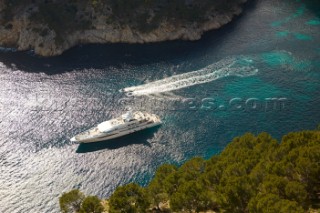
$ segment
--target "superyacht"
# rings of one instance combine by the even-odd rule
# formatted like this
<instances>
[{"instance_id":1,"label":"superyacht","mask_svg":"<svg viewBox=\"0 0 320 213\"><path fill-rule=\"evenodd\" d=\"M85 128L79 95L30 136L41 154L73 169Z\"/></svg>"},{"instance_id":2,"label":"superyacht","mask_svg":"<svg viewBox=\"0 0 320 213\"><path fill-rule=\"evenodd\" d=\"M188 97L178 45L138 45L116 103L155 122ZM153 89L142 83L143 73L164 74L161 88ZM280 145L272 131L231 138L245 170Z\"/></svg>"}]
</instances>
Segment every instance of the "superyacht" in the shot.
<instances>
[{"instance_id":1,"label":"superyacht","mask_svg":"<svg viewBox=\"0 0 320 213\"><path fill-rule=\"evenodd\" d=\"M116 138L133 133L138 131L156 126L162 124L161 119L157 115L139 111L134 112L130 111L118 117L101 123L96 126L77 135L70 139L72 142L85 143L104 141Z\"/></svg>"}]
</instances>

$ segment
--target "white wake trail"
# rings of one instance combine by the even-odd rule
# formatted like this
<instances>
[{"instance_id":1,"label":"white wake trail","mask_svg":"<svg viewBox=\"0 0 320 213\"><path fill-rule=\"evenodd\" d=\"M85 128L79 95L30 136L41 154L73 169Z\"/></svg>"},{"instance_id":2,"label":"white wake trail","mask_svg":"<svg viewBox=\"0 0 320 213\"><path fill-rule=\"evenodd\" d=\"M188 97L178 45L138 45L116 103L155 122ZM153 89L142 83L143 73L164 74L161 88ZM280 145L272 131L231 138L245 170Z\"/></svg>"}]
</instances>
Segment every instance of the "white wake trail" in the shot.
<instances>
[{"instance_id":1,"label":"white wake trail","mask_svg":"<svg viewBox=\"0 0 320 213\"><path fill-rule=\"evenodd\" d=\"M244 57L239 57L237 58L228 58L206 67L200 70L172 76L164 79L160 80L137 86L129 87L123 89L122 91L126 92L128 96L129 95L138 96L146 95L155 94L172 91L188 87L195 85L206 83L228 76L237 76L242 77L254 75L259 71L252 65L253 61Z\"/></svg>"},{"instance_id":2,"label":"white wake trail","mask_svg":"<svg viewBox=\"0 0 320 213\"><path fill-rule=\"evenodd\" d=\"M133 91L141 89L145 89L148 87L153 87L178 81L181 79L185 79L194 77L208 73L209 73L213 70L211 70L212 66L215 66L216 69L224 68L223 67L232 65L234 63L234 59L230 58L229 58L222 61L220 61L214 64L197 71L194 71L177 75L172 76L161 80L159 80L141 85L137 86L129 87L123 89L124 92Z\"/></svg>"}]
</instances>

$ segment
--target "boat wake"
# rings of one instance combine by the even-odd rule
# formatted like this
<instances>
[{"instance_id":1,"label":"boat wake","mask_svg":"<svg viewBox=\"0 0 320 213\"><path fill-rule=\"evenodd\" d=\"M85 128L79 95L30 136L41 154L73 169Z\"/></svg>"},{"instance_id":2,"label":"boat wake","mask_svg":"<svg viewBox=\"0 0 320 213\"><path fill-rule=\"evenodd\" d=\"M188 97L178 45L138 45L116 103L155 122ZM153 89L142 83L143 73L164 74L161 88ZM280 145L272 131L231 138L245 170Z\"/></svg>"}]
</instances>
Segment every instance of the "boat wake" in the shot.
<instances>
[{"instance_id":1,"label":"boat wake","mask_svg":"<svg viewBox=\"0 0 320 213\"><path fill-rule=\"evenodd\" d=\"M139 96L155 94L167 92L177 90L195 85L206 83L225 77L229 76L233 76L244 77L254 75L258 72L258 69L253 66L254 60L248 57L244 56L239 56L237 57L230 57L217 62L199 70L181 74L172 76L164 79L152 82L137 86L128 87L121 90L121 91L126 93L127 96Z\"/></svg>"}]
</instances>

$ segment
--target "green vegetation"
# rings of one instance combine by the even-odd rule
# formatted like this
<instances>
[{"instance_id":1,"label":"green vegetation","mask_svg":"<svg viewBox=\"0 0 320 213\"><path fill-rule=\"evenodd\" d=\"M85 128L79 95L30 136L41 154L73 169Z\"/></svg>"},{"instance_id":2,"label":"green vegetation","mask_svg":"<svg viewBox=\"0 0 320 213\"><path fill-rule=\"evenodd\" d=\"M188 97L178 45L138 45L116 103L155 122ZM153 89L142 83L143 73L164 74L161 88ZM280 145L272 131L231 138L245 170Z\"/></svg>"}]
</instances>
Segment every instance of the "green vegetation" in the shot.
<instances>
[{"instance_id":1,"label":"green vegetation","mask_svg":"<svg viewBox=\"0 0 320 213\"><path fill-rule=\"evenodd\" d=\"M182 0L175 0L171 1L161 0L133 0L129 1L123 0L118 0L116 1L111 1L110 3L113 13L113 19L119 20L121 24L127 24L132 27L143 32L147 32L158 27L162 22L166 21L177 24L182 23L188 24L193 22L202 21L205 17L206 13L203 12L207 4L213 6L212 1L203 1L200 3L194 3L186 4L186 1Z\"/></svg>"},{"instance_id":2,"label":"green vegetation","mask_svg":"<svg viewBox=\"0 0 320 213\"><path fill-rule=\"evenodd\" d=\"M12 20L14 16L14 10L15 6L20 4L20 1L18 0L0 0L0 6L3 1L3 8L0 7L0 21L0 25L7 25L8 23L8 22L12 21Z\"/></svg>"},{"instance_id":3,"label":"green vegetation","mask_svg":"<svg viewBox=\"0 0 320 213\"><path fill-rule=\"evenodd\" d=\"M75 212L79 212L80 208L81 208L81 204L85 197L83 193L76 189L75 189L63 194L59 199L60 208L63 213Z\"/></svg>"},{"instance_id":4,"label":"green vegetation","mask_svg":"<svg viewBox=\"0 0 320 213\"><path fill-rule=\"evenodd\" d=\"M162 23L166 21L172 24L180 25L181 24L186 25L206 21L208 14L212 14L212 11L217 14L229 11L235 5L239 4L240 0L231 0L227 1L221 0L204 0L200 1L192 0L187 1L185 0L129 0L131 1L123 0L111 0L109 3L112 9L113 14L112 15L113 20L118 20L122 24L126 24L142 32L148 32L158 27ZM101 3L106 1L100 0Z\"/></svg>"},{"instance_id":5,"label":"green vegetation","mask_svg":"<svg viewBox=\"0 0 320 213\"><path fill-rule=\"evenodd\" d=\"M75 189L63 194L59 199L60 208L62 213L75 213L73 212L80 213L101 213L104 211L104 207L102 206L101 201L98 197L94 196L91 196L85 197L83 193L76 189Z\"/></svg>"},{"instance_id":6,"label":"green vegetation","mask_svg":"<svg viewBox=\"0 0 320 213\"><path fill-rule=\"evenodd\" d=\"M243 213L301 213L306 212L312 208L319 209L320 177L320 130L289 133L284 136L280 144L267 133L262 133L257 136L248 133L235 139L226 147L222 153L207 160L197 157L186 162L180 167L166 164L159 167L154 177L148 186L144 188L132 183L118 188L111 196L109 200L110 212L142 212L161 211L160 204L169 203L166 212L197 212L211 210L222 212Z\"/></svg>"},{"instance_id":7,"label":"green vegetation","mask_svg":"<svg viewBox=\"0 0 320 213\"><path fill-rule=\"evenodd\" d=\"M148 194L144 191L146 190L142 188L138 185L134 183L130 183L130 184L120 187L118 187L109 201L110 208L110 212L125 212L136 213L145 212L145 211L150 205Z\"/></svg>"},{"instance_id":8,"label":"green vegetation","mask_svg":"<svg viewBox=\"0 0 320 213\"><path fill-rule=\"evenodd\" d=\"M89 29L91 25L91 21L78 13L79 7L78 9L78 4L72 1L68 2L69 1L61 3L51 2L39 3L38 7L38 11L34 13L30 17L32 21L41 23L46 24L48 28L56 33L56 43L59 44L63 42L63 38L67 33Z\"/></svg>"},{"instance_id":9,"label":"green vegetation","mask_svg":"<svg viewBox=\"0 0 320 213\"><path fill-rule=\"evenodd\" d=\"M97 196L87 196L82 202L80 210L80 213L100 213L104 211L104 207L102 206L101 201Z\"/></svg>"},{"instance_id":10,"label":"green vegetation","mask_svg":"<svg viewBox=\"0 0 320 213\"><path fill-rule=\"evenodd\" d=\"M13 0L0 0L0 6L3 1L3 8L0 8L0 23L6 26L13 20L15 15L23 12L27 14L32 22L44 25L56 33L56 40L57 44L62 43L64 36L71 32L80 31L92 28L98 17L105 19L104 23L120 27L130 26L131 28L141 32L148 32L159 27L161 23L168 22L173 25L182 26L186 26L192 24L197 24L206 21L208 17L217 14L222 14L231 10L242 2L241 0L214 0L204 0L200 1L194 0L105 0L72 0L68 1L56 0L27 0L23 1ZM100 26L102 20L99 20ZM6 27L10 28L11 24Z\"/></svg>"}]
</instances>

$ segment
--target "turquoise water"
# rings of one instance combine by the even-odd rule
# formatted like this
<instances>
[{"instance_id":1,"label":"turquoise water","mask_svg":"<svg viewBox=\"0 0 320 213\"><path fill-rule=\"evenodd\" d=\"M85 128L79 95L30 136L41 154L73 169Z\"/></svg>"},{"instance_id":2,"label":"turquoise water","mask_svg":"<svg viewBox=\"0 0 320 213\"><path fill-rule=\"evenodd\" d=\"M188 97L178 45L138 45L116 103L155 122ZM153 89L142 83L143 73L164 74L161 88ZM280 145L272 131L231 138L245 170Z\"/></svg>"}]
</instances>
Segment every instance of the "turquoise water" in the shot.
<instances>
[{"instance_id":1,"label":"turquoise water","mask_svg":"<svg viewBox=\"0 0 320 213\"><path fill-rule=\"evenodd\" d=\"M0 182L0 212L58 212L58 197L63 192L78 188L88 194L94 194L104 198L108 197L117 186L133 181L146 185L153 175L156 168L163 163L173 163L178 165L194 156L209 157L220 152L233 138L249 131L256 134L265 130L278 139L289 131L315 128L320 122L320 43L319 7L315 1L253 1L247 5L245 13L230 24L219 30L205 34L202 40L195 42L184 42L180 41L143 45L114 44L110 45L88 45L74 48L59 57L45 58L34 56L32 52L16 52L5 49L0 50L0 161L1 165ZM127 105L135 109L141 109L158 114L164 122L162 126L108 142L80 146L69 141L70 137L98 123L123 113ZM131 88L132 93L120 92L126 88ZM160 83L151 83L162 79Z\"/></svg>"}]
</instances>

